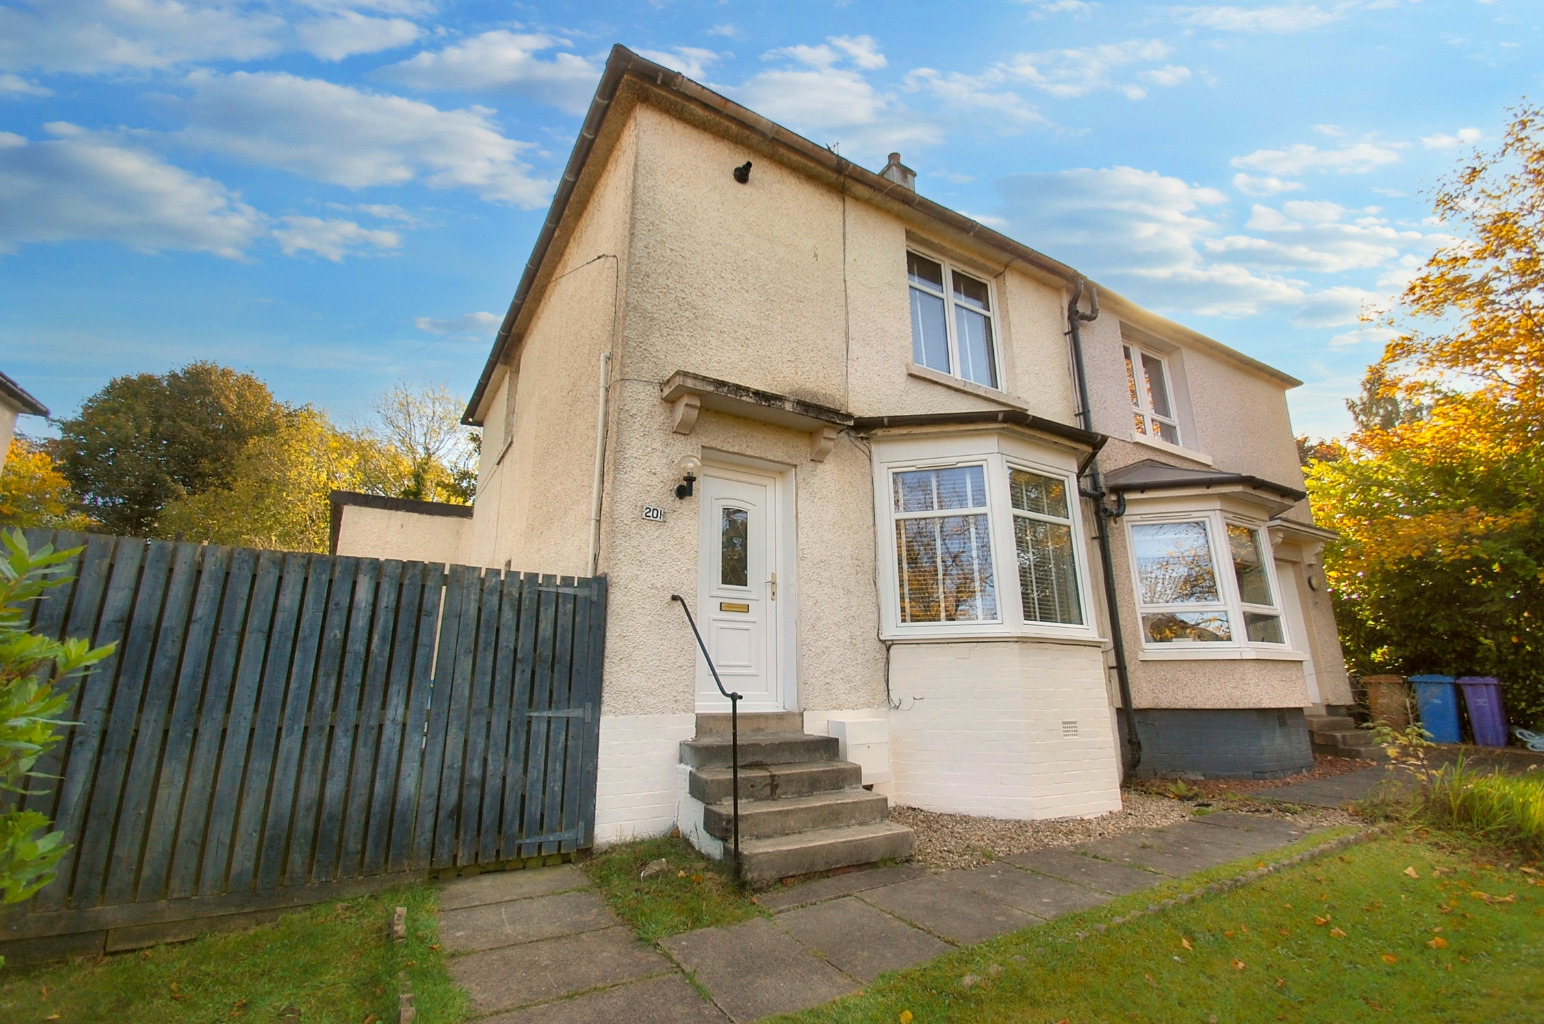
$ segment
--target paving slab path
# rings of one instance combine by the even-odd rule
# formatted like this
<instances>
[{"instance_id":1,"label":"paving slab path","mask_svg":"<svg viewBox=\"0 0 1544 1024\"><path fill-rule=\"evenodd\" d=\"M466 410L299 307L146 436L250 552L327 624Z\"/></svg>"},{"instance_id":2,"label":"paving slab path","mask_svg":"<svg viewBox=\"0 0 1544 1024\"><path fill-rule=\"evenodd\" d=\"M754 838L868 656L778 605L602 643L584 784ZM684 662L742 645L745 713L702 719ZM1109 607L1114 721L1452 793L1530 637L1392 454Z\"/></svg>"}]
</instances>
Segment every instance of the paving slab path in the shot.
<instances>
[{"instance_id":1,"label":"paving slab path","mask_svg":"<svg viewBox=\"0 0 1544 1024\"><path fill-rule=\"evenodd\" d=\"M477 876L445 884L441 894L441 942L450 957L450 974L469 992L478 1024L608 1024L620 1020L668 1024L746 1023L776 1014L802 1010L857 991L883 974L928 962L956 948L1036 925L1184 875L1276 849L1310 834L1294 822L1262 815L1220 811L1168 826L1067 847L1036 850L975 868L933 874L918 864L855 871L772 890L758 900L773 916L668 937L655 948L642 943L603 903L584 873L571 865Z\"/></svg>"}]
</instances>

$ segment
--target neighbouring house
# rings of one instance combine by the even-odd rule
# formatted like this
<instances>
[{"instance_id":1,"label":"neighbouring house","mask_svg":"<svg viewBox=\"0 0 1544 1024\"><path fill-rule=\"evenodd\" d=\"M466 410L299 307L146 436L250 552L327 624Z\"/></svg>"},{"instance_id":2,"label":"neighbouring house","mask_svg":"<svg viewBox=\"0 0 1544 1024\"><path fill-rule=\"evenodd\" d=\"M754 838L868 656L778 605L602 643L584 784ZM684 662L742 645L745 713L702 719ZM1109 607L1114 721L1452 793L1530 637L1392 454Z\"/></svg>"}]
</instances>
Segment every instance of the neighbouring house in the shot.
<instances>
[{"instance_id":1,"label":"neighbouring house","mask_svg":"<svg viewBox=\"0 0 1544 1024\"><path fill-rule=\"evenodd\" d=\"M752 798L780 797L842 852L760 866L761 877L907 851L911 838L884 821L884 798L931 810L1020 819L1094 815L1120 808L1122 770L1213 775L1283 775L1312 764L1307 718L1352 700L1318 559L1329 533L1312 525L1285 399L1298 380L1085 281L1074 269L922 196L898 155L871 172L680 75L617 46L465 416L484 431L478 493L469 518L339 495L336 550L610 579L596 818L601 841L680 828L711 853L726 833L722 699L673 593L686 598L726 685L744 694L742 730L760 762L744 781ZM762 855L793 827L754 803L743 820Z\"/></svg>"},{"instance_id":2,"label":"neighbouring house","mask_svg":"<svg viewBox=\"0 0 1544 1024\"><path fill-rule=\"evenodd\" d=\"M4 466L15 431L19 415L49 416L48 409L6 374L0 371L0 467Z\"/></svg>"}]
</instances>

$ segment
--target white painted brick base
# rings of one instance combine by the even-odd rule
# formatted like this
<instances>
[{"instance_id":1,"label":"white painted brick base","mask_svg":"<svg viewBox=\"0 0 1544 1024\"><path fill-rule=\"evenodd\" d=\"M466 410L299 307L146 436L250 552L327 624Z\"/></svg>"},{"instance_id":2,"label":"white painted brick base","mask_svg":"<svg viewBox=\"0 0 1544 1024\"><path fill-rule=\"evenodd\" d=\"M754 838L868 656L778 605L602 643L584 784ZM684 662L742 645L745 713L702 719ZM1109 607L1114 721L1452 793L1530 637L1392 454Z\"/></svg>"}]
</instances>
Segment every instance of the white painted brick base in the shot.
<instances>
[{"instance_id":1,"label":"white painted brick base","mask_svg":"<svg viewBox=\"0 0 1544 1024\"><path fill-rule=\"evenodd\" d=\"M1120 809L1119 768L1101 651L1092 647L1022 641L978 643L897 644L892 651L891 690L901 707L889 716L896 803L935 811L1017 819L1089 816Z\"/></svg>"},{"instance_id":2,"label":"white painted brick base","mask_svg":"<svg viewBox=\"0 0 1544 1024\"><path fill-rule=\"evenodd\" d=\"M667 834L678 823L685 783L679 772L679 742L695 737L695 716L691 714L602 716L600 724L595 835L597 845L604 846L634 838Z\"/></svg>"}]
</instances>

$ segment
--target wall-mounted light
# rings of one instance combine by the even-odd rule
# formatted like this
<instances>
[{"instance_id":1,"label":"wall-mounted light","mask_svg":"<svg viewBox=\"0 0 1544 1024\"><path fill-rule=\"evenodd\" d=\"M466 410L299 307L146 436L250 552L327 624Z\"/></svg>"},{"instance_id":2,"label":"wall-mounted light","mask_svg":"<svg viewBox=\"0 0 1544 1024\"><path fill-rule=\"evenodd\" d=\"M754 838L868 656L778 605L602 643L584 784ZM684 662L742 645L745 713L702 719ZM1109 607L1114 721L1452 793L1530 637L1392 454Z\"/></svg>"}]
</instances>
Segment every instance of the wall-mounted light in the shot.
<instances>
[{"instance_id":1,"label":"wall-mounted light","mask_svg":"<svg viewBox=\"0 0 1544 1024\"><path fill-rule=\"evenodd\" d=\"M742 165L735 167L732 172L734 179L739 183L744 184L748 183L749 178L752 165L752 161L747 161Z\"/></svg>"},{"instance_id":2,"label":"wall-mounted light","mask_svg":"<svg viewBox=\"0 0 1544 1024\"><path fill-rule=\"evenodd\" d=\"M692 496L694 492L694 484L701 470L702 464L698 457L691 455L684 455L677 462L677 469L684 481L675 487L675 494L678 499L682 499Z\"/></svg>"}]
</instances>

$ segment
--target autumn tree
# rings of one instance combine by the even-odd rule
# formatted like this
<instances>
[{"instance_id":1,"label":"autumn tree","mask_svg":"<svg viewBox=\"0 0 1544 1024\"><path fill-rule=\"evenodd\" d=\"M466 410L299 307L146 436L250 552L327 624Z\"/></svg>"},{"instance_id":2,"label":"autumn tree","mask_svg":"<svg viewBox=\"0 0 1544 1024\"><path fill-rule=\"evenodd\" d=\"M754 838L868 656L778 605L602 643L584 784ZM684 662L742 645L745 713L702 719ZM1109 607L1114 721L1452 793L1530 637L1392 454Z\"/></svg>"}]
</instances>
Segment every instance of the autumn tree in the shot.
<instances>
[{"instance_id":1,"label":"autumn tree","mask_svg":"<svg viewBox=\"0 0 1544 1024\"><path fill-rule=\"evenodd\" d=\"M208 362L195 362L173 372L116 377L86 401L76 416L60 421L61 436L49 446L60 471L81 498L87 511L112 534L153 535L164 506L229 484L236 459L253 439L273 434L283 421L286 410L257 377Z\"/></svg>"},{"instance_id":2,"label":"autumn tree","mask_svg":"<svg viewBox=\"0 0 1544 1024\"><path fill-rule=\"evenodd\" d=\"M43 446L19 436L12 439L5 464L0 470L0 527L26 528L37 527L72 529L88 529L94 524L78 510L79 500Z\"/></svg>"},{"instance_id":3,"label":"autumn tree","mask_svg":"<svg viewBox=\"0 0 1544 1024\"><path fill-rule=\"evenodd\" d=\"M451 394L443 384L415 385L404 380L378 398L372 407L377 419L364 433L406 458L411 468L409 482L397 496L411 499L469 504L475 494L476 462L481 435L459 422L465 401Z\"/></svg>"},{"instance_id":4,"label":"autumn tree","mask_svg":"<svg viewBox=\"0 0 1544 1024\"><path fill-rule=\"evenodd\" d=\"M1434 207L1456 240L1435 253L1404 291L1386 323L1397 331L1351 407L1358 424L1340 459L1312 461L1307 480L1319 520L1342 535L1326 552L1326 573L1336 600L1347 653L1357 669L1492 674L1501 676L1513 720L1544 722L1544 522L1537 511L1544 496L1544 198L1544 110L1522 106L1495 152L1478 152L1438 190Z\"/></svg>"}]
</instances>

